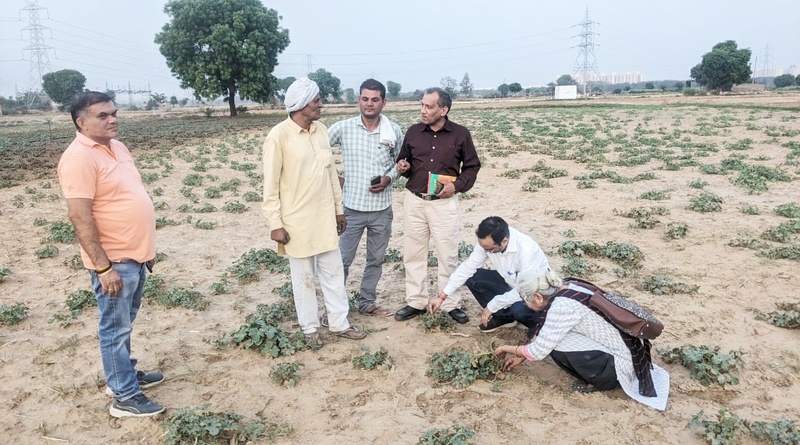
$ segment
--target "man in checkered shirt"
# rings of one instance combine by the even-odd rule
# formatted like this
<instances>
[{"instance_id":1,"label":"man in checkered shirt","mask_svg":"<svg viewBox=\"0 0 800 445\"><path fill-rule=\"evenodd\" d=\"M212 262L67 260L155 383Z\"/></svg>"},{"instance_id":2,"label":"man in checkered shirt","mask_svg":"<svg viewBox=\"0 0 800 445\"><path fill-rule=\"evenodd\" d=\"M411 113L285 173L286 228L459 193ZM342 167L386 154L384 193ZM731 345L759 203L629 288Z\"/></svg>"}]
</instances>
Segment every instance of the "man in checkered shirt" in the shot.
<instances>
[{"instance_id":1,"label":"man in checkered shirt","mask_svg":"<svg viewBox=\"0 0 800 445\"><path fill-rule=\"evenodd\" d=\"M376 288L382 272L382 265L390 238L393 215L391 185L398 177L394 161L398 155L403 141L403 133L399 126L380 113L386 104L386 90L383 84L373 79L368 79L360 86L359 101L360 115L334 123L329 129L330 146L341 146L344 165L343 192L344 212L347 222L346 231L341 235L339 243L346 279L364 230L367 230L366 265L361 283L358 309L361 314L373 316L391 316L391 312L376 304Z\"/></svg>"}]
</instances>

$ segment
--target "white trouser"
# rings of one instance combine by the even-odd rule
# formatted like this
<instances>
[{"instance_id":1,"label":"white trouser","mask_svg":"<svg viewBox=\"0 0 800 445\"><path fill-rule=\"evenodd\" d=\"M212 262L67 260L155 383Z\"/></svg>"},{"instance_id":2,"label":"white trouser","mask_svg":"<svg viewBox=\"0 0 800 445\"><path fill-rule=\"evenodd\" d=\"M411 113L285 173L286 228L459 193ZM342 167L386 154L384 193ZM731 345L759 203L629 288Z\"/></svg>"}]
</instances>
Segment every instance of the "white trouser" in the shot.
<instances>
[{"instance_id":1,"label":"white trouser","mask_svg":"<svg viewBox=\"0 0 800 445\"><path fill-rule=\"evenodd\" d=\"M289 256L289 260L295 305L299 324L304 334L316 333L320 325L318 314L318 305L314 277L318 278L322 290L323 298L329 321L329 328L331 332L340 332L350 328L347 318L349 307L344 281L343 266L339 248L330 251L304 258L296 258Z\"/></svg>"}]
</instances>

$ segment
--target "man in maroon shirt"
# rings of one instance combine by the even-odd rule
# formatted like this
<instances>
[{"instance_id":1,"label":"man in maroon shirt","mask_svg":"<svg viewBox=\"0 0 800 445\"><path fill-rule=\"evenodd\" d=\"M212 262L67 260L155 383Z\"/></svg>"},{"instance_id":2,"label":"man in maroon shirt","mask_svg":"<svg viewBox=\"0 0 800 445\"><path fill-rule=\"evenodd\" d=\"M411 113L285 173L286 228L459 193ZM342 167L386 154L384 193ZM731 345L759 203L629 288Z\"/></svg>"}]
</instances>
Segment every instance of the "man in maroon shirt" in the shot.
<instances>
[{"instance_id":1,"label":"man in maroon shirt","mask_svg":"<svg viewBox=\"0 0 800 445\"><path fill-rule=\"evenodd\" d=\"M449 120L447 116L453 102L448 92L438 87L426 90L422 100L421 114L422 122L411 126L407 131L397 161L397 171L408 179L404 199L404 265L406 273L406 306L395 313L396 321L405 321L423 313L428 304L427 276L427 256L431 240L438 260L438 293L440 293L457 266L460 227L457 194L471 190L481 167L469 130ZM460 292L456 292L444 300L440 307L459 323L466 323L470 318L458 307L461 297ZM428 183L430 173L455 177L455 181L443 183L435 194L429 194Z\"/></svg>"}]
</instances>

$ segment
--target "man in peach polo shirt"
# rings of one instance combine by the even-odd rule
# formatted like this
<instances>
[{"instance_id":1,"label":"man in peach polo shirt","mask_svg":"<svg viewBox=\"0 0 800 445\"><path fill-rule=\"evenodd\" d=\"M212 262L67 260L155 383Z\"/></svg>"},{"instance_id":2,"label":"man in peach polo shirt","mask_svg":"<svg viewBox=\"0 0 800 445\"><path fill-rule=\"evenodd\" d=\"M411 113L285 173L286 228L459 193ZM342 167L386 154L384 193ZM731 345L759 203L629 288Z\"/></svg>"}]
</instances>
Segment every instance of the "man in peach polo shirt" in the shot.
<instances>
[{"instance_id":1,"label":"man in peach polo shirt","mask_svg":"<svg viewBox=\"0 0 800 445\"><path fill-rule=\"evenodd\" d=\"M72 119L77 129L76 137L63 154L58 166L58 176L79 244L84 265L89 271L92 286L98 304L100 347L108 394L114 397L109 413L115 417L134 417L151 416L164 411L164 407L149 400L142 392L142 388L155 386L165 379L162 373L145 373L135 369L137 361L131 358L130 343L132 324L140 308L146 275L146 268L152 270L155 253L155 220L153 204L147 193L128 149L116 138L118 134L117 110L111 98L105 94L97 92L85 92L77 94L70 105Z\"/></svg>"}]
</instances>

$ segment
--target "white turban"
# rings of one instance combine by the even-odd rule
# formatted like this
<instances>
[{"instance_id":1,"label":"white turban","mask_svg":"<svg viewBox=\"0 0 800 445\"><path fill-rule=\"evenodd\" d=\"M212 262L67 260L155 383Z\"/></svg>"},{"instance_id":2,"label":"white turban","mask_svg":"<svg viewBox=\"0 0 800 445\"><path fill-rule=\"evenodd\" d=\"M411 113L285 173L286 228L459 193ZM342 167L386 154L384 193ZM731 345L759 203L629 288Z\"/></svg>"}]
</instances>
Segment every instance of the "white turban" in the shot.
<instances>
[{"instance_id":1,"label":"white turban","mask_svg":"<svg viewBox=\"0 0 800 445\"><path fill-rule=\"evenodd\" d=\"M316 97L320 90L317 83L305 77L296 80L290 85L286 92L284 102L286 109L289 113L302 109Z\"/></svg>"}]
</instances>

